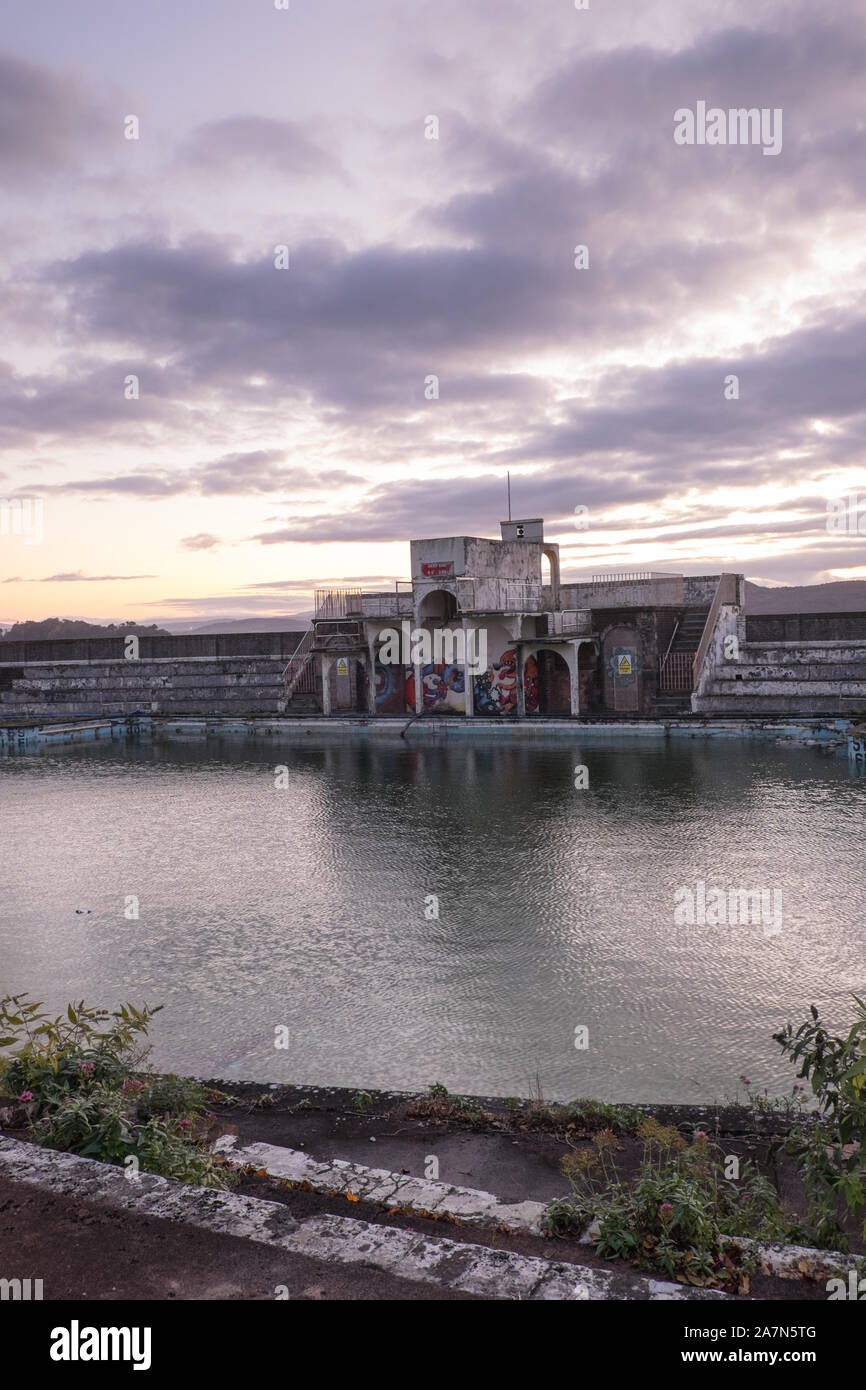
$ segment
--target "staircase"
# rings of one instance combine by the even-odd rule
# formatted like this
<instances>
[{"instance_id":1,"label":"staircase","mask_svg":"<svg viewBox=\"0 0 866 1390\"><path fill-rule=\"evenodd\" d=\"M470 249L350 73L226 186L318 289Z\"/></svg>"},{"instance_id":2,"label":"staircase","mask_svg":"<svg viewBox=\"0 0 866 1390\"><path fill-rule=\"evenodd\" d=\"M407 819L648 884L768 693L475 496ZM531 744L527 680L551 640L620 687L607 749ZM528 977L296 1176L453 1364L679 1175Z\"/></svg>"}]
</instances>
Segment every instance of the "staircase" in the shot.
<instances>
[{"instance_id":1,"label":"staircase","mask_svg":"<svg viewBox=\"0 0 866 1390\"><path fill-rule=\"evenodd\" d=\"M284 694L286 706L292 705L292 712L302 713L315 712L318 708L316 697L315 665L312 659L314 635L314 629L310 628L304 634L283 672Z\"/></svg>"},{"instance_id":2,"label":"staircase","mask_svg":"<svg viewBox=\"0 0 866 1390\"><path fill-rule=\"evenodd\" d=\"M653 701L653 712L660 717L682 715L691 711L691 694L693 687L693 661L699 647L710 610L708 606L690 606L683 610L679 616L669 648L659 662L659 678L658 689Z\"/></svg>"},{"instance_id":3,"label":"staircase","mask_svg":"<svg viewBox=\"0 0 866 1390\"><path fill-rule=\"evenodd\" d=\"M684 610L679 622L671 648L671 652L697 652L706 623L709 612L709 605L701 607L690 607Z\"/></svg>"}]
</instances>

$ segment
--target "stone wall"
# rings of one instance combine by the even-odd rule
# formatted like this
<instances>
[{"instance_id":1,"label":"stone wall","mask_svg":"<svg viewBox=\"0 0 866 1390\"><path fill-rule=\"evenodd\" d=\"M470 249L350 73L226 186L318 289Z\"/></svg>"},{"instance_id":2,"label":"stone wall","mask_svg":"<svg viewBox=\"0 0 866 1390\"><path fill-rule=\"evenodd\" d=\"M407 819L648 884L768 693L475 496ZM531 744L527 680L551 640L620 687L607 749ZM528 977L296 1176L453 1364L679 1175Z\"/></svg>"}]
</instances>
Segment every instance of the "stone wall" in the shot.
<instances>
[{"instance_id":1,"label":"stone wall","mask_svg":"<svg viewBox=\"0 0 866 1390\"><path fill-rule=\"evenodd\" d=\"M139 636L139 657L160 660L253 657L283 658L285 665L304 635L302 631L197 635ZM19 665L34 663L87 662L123 660L125 656L125 637L114 637L28 641L0 641L0 665Z\"/></svg>"},{"instance_id":2,"label":"stone wall","mask_svg":"<svg viewBox=\"0 0 866 1390\"><path fill-rule=\"evenodd\" d=\"M303 633L289 632L215 635L206 637L162 637L141 638L139 660L123 659L123 638L31 643L0 643L0 723L4 717L101 715L139 711L156 714L195 714L221 716L280 713L284 702L283 672Z\"/></svg>"},{"instance_id":3,"label":"stone wall","mask_svg":"<svg viewBox=\"0 0 866 1390\"><path fill-rule=\"evenodd\" d=\"M783 615L748 618L728 604L721 611L692 706L695 713L741 715L788 714L809 716L830 715L862 715L866 710L866 633L858 639L839 640L827 635L820 640L770 641L752 640L751 633L777 630L792 622L799 630L813 630L811 624L817 619L828 625L831 619L843 626L849 621L866 615Z\"/></svg>"},{"instance_id":4,"label":"stone wall","mask_svg":"<svg viewBox=\"0 0 866 1390\"><path fill-rule=\"evenodd\" d=\"M785 643L866 640L866 613L836 613L818 614L746 615L746 637L749 642L774 642Z\"/></svg>"}]
</instances>

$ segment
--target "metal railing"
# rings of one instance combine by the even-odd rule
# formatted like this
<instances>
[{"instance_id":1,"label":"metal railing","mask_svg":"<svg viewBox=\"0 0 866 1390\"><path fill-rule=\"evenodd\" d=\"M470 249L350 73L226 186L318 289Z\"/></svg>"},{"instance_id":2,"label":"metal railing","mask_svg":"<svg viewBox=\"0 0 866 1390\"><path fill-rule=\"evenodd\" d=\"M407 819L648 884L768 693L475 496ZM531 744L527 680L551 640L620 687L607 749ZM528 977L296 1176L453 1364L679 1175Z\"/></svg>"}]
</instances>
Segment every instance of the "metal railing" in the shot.
<instances>
[{"instance_id":1,"label":"metal railing","mask_svg":"<svg viewBox=\"0 0 866 1390\"><path fill-rule=\"evenodd\" d=\"M311 628L305 632L283 673L283 678L286 700L290 699L296 694L314 694L316 690L315 666L311 659L312 645L315 631Z\"/></svg>"},{"instance_id":2,"label":"metal railing","mask_svg":"<svg viewBox=\"0 0 866 1390\"><path fill-rule=\"evenodd\" d=\"M695 654L691 652L679 652L669 651L666 656L659 659L659 689L663 691L690 692L694 687L694 668Z\"/></svg>"},{"instance_id":3,"label":"metal railing","mask_svg":"<svg viewBox=\"0 0 866 1390\"><path fill-rule=\"evenodd\" d=\"M598 584L641 583L649 581L655 577L652 571L610 571L591 575L591 584Z\"/></svg>"},{"instance_id":4,"label":"metal railing","mask_svg":"<svg viewBox=\"0 0 866 1390\"><path fill-rule=\"evenodd\" d=\"M396 591L392 593L363 593L361 600L361 610L364 618L410 617L414 609L414 602L412 593Z\"/></svg>"},{"instance_id":5,"label":"metal railing","mask_svg":"<svg viewBox=\"0 0 866 1390\"><path fill-rule=\"evenodd\" d=\"M317 589L315 591L315 614L317 618L338 618L360 614L362 592L360 588Z\"/></svg>"}]
</instances>

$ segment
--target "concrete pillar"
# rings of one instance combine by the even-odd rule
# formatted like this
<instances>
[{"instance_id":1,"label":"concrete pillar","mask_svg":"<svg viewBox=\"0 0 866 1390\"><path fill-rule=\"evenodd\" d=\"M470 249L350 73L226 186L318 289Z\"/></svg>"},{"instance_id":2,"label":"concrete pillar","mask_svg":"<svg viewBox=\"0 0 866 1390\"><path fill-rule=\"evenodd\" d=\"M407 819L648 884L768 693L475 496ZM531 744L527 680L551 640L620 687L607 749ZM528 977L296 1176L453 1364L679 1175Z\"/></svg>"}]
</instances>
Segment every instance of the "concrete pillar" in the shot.
<instances>
[{"instance_id":1,"label":"concrete pillar","mask_svg":"<svg viewBox=\"0 0 866 1390\"><path fill-rule=\"evenodd\" d=\"M516 692L517 702L517 716L522 719L526 716L525 699L524 668L524 649L522 643L516 644L517 667L517 688Z\"/></svg>"},{"instance_id":2,"label":"concrete pillar","mask_svg":"<svg viewBox=\"0 0 866 1390\"><path fill-rule=\"evenodd\" d=\"M413 667L414 673L415 701L415 713L419 715L423 713L423 708L422 667L419 663L415 663Z\"/></svg>"},{"instance_id":3,"label":"concrete pillar","mask_svg":"<svg viewBox=\"0 0 866 1390\"><path fill-rule=\"evenodd\" d=\"M475 676L469 667L466 657L467 648L466 641L466 630L469 625L465 616L462 620L462 625L464 636L464 661L463 665L464 681L464 715L468 718L474 717L474 682Z\"/></svg>"},{"instance_id":4,"label":"concrete pillar","mask_svg":"<svg viewBox=\"0 0 866 1390\"><path fill-rule=\"evenodd\" d=\"M367 679L367 712L372 716L376 714L376 683L375 674L376 652L376 638L374 634L368 638L366 667Z\"/></svg>"},{"instance_id":5,"label":"concrete pillar","mask_svg":"<svg viewBox=\"0 0 866 1390\"><path fill-rule=\"evenodd\" d=\"M320 658L321 662L322 688L322 703L323 715L328 717L331 713L331 704L329 679L331 664L331 658L323 653Z\"/></svg>"},{"instance_id":6,"label":"concrete pillar","mask_svg":"<svg viewBox=\"0 0 866 1390\"><path fill-rule=\"evenodd\" d=\"M571 655L569 661L571 693L570 705L572 717L579 715L580 711L579 704L579 682L578 678L579 668L579 649L583 642L579 639L570 643Z\"/></svg>"}]
</instances>

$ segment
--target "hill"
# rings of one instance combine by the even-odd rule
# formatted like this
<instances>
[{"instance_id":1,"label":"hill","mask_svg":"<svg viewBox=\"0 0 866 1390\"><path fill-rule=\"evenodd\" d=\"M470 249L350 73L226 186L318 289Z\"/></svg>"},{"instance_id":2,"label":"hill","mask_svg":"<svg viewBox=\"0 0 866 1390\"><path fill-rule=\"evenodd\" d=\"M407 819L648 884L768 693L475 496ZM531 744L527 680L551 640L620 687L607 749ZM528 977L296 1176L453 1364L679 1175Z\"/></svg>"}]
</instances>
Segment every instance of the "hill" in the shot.
<instances>
[{"instance_id":1,"label":"hill","mask_svg":"<svg viewBox=\"0 0 866 1390\"><path fill-rule=\"evenodd\" d=\"M85 637L107 637L133 634L141 636L155 636L170 635L166 629L155 625L145 626L134 622L103 625L76 619L49 618L42 620L29 620L14 623L5 633L0 634L0 641L30 641L54 639L73 639Z\"/></svg>"},{"instance_id":2,"label":"hill","mask_svg":"<svg viewBox=\"0 0 866 1390\"><path fill-rule=\"evenodd\" d=\"M843 580L811 585L767 587L746 580L745 589L745 612L750 615L771 614L866 612L866 580Z\"/></svg>"}]
</instances>

